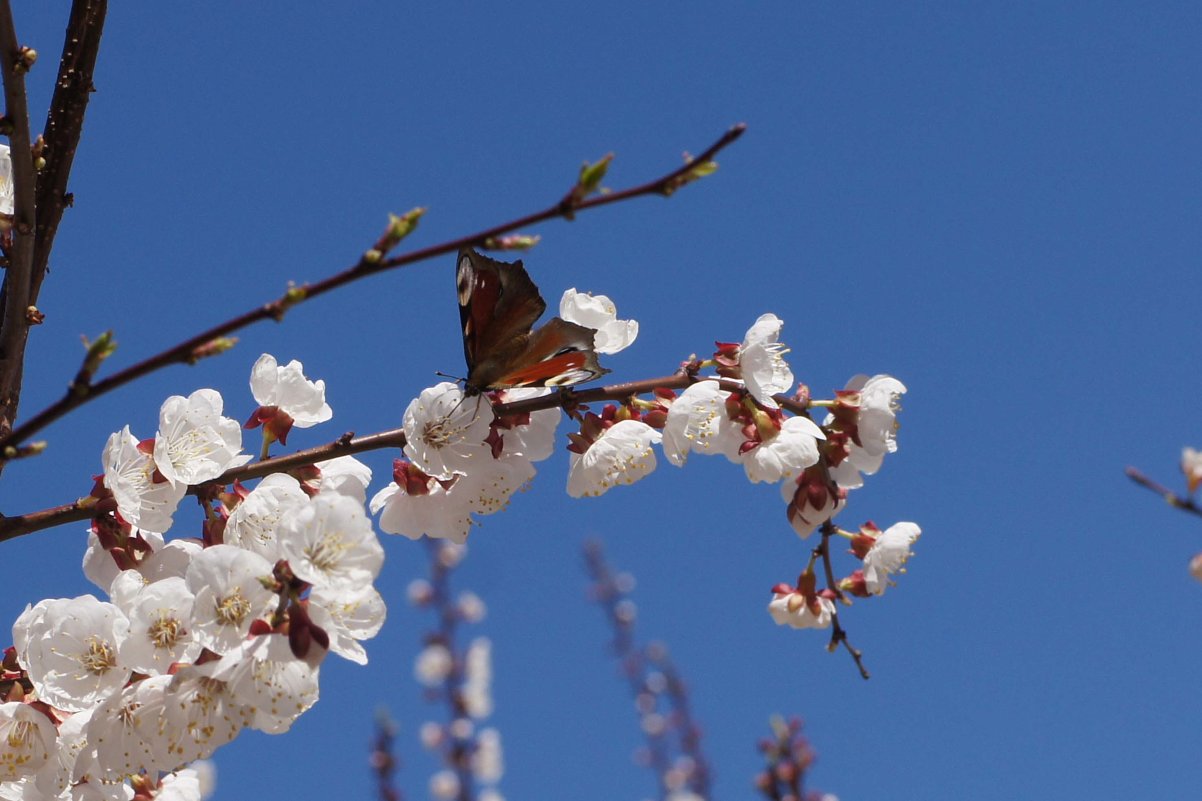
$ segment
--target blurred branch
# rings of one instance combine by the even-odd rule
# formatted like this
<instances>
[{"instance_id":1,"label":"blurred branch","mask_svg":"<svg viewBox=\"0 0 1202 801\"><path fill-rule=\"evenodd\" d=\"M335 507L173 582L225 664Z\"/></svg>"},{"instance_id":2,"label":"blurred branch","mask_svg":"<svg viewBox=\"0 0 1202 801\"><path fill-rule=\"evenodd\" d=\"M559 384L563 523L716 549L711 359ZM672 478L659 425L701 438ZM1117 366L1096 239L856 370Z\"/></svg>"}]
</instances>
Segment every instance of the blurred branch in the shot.
<instances>
[{"instance_id":1,"label":"blurred branch","mask_svg":"<svg viewBox=\"0 0 1202 801\"><path fill-rule=\"evenodd\" d=\"M102 395L169 365L194 361L197 353L211 342L255 323L268 319L280 320L291 307L362 278L387 270L405 266L474 245L478 245L512 231L557 217L568 217L576 212L652 194L668 195L697 172L699 165L708 164L719 151L737 139L746 128L741 124L733 127L695 159L652 181L621 191L580 199L571 192L560 201L545 209L487 229L389 259L362 258L353 266L314 284L291 288L281 297L222 323L93 384L72 388L58 401L44 409L0 439L0 449L19 443L75 409Z\"/></svg>"},{"instance_id":2,"label":"blurred branch","mask_svg":"<svg viewBox=\"0 0 1202 801\"><path fill-rule=\"evenodd\" d=\"M400 761L393 755L397 725L384 710L378 710L376 717L376 733L370 757L370 765L375 776L378 801L402 801L402 795L394 784L393 776Z\"/></svg>"},{"instance_id":3,"label":"blurred branch","mask_svg":"<svg viewBox=\"0 0 1202 801\"><path fill-rule=\"evenodd\" d=\"M3 78L5 105L5 127L10 141L14 197L14 214L11 246L7 251L7 265L2 291L2 316L0 320L0 435L9 434L15 421L20 398L24 354L30 325L26 312L29 305L34 252L34 234L36 229L35 178L24 75L32 61L28 51L19 45L8 0L0 0L0 72Z\"/></svg>"},{"instance_id":4,"label":"blurred branch","mask_svg":"<svg viewBox=\"0 0 1202 801\"><path fill-rule=\"evenodd\" d=\"M760 741L759 748L764 755L767 763L763 772L757 775L755 783L757 789L768 799L775 801L818 801L823 797L819 793L805 790L806 775L816 756L807 739L801 734L802 722L794 717L787 722L779 716L773 716L770 722L773 732L773 739Z\"/></svg>"},{"instance_id":5,"label":"blurred branch","mask_svg":"<svg viewBox=\"0 0 1202 801\"><path fill-rule=\"evenodd\" d=\"M1202 516L1202 510L1192 498L1180 495L1155 481L1134 467L1127 467L1125 471L1127 476L1137 484L1159 495L1169 505L1198 516Z\"/></svg>"},{"instance_id":6,"label":"blurred branch","mask_svg":"<svg viewBox=\"0 0 1202 801\"><path fill-rule=\"evenodd\" d=\"M604 611L613 633L612 646L642 718L642 726L647 742L647 762L654 770L660 785L659 796L663 800L684 787L702 799L709 799L711 790L708 762L700 747L701 731L691 714L687 690L665 647L657 642L643 647L636 646L634 636L635 606L628 596L633 587L633 579L627 574L615 575L606 562L601 544L593 540L584 546L585 567L592 582L590 590L592 599ZM676 733L679 754L674 756L671 736ZM667 714L662 714L659 710L660 699L666 699Z\"/></svg>"}]
</instances>

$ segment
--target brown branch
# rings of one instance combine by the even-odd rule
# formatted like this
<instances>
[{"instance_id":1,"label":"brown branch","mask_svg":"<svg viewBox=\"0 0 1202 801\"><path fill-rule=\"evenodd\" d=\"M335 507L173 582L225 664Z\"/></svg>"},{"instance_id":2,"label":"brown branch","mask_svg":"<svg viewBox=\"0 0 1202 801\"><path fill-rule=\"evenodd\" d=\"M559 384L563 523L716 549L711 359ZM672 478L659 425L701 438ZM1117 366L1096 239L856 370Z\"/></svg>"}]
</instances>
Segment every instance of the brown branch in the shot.
<instances>
[{"instance_id":1,"label":"brown branch","mask_svg":"<svg viewBox=\"0 0 1202 801\"><path fill-rule=\"evenodd\" d=\"M36 224L35 178L24 76L27 67L17 37L8 0L0 0L0 72L3 78L6 125L10 142L14 193L13 245L8 252L8 263L2 291L3 309L0 321L0 435L11 432L19 404L24 355L30 324L26 311L29 304Z\"/></svg>"},{"instance_id":2,"label":"brown branch","mask_svg":"<svg viewBox=\"0 0 1202 801\"><path fill-rule=\"evenodd\" d=\"M743 133L745 126L740 124L733 127L696 159L661 177L630 189L571 202L571 193L558 203L543 210L484 230L389 259L374 262L362 258L356 265L311 285L292 289L283 296L209 329L92 385L67 392L63 398L46 408L0 439L0 448L18 443L87 402L168 365L194 361L197 352L212 341L265 319L281 319L290 307L364 277L390 269L401 267L481 243L491 238L547 220L645 195L668 195L680 185L698 165L706 162Z\"/></svg>"},{"instance_id":3,"label":"brown branch","mask_svg":"<svg viewBox=\"0 0 1202 801\"><path fill-rule=\"evenodd\" d=\"M200 487L229 484L236 480L245 481L261 478L272 473L283 472L340 456L393 447L400 448L405 445L405 435L401 428L356 438L349 433L329 444L248 464L231 470L214 480L189 489L188 494L197 495ZM500 416L554 408L569 408L586 401L623 400L633 395L648 393L657 388L684 388L697 381L709 379L683 371L668 376L610 385L580 392L566 389L542 397L494 406L494 413ZM0 517L0 542L65 523L82 521L91 517L93 500L89 495L72 503L11 517ZM805 407L796 400L783 395L773 396L782 405L799 414L806 414ZM728 379L718 379L718 383L726 390L742 389L742 383Z\"/></svg>"},{"instance_id":4,"label":"brown branch","mask_svg":"<svg viewBox=\"0 0 1202 801\"><path fill-rule=\"evenodd\" d=\"M522 414L554 408L594 402L624 400L632 396L649 393L657 389L683 389L702 380L716 380L721 388L728 391L737 391L745 389L744 384L737 380L704 376L682 370L676 373L662 377L609 385L583 390L565 388L548 395L494 405L494 411L499 416ZM772 396L781 406L796 414L808 415L807 406L784 393Z\"/></svg>"},{"instance_id":5,"label":"brown branch","mask_svg":"<svg viewBox=\"0 0 1202 801\"><path fill-rule=\"evenodd\" d=\"M200 495L203 488L228 485L236 481L246 481L344 456L380 449L404 446L406 439L402 429L395 429L356 438L349 433L331 443L290 454L251 463L228 471L214 480L188 488L188 495ZM91 496L85 496L72 503L11 517L0 518L0 542L59 525L87 520L92 517L95 501Z\"/></svg>"},{"instance_id":6,"label":"brown branch","mask_svg":"<svg viewBox=\"0 0 1202 801\"><path fill-rule=\"evenodd\" d=\"M71 197L67 193L68 180L79 141L90 94L94 91L93 76L107 9L107 0L74 0L66 31L56 84L47 117L44 134L46 166L37 176L36 196L38 213L29 304L36 304L42 282L47 272L50 255L59 223L66 207L71 205Z\"/></svg>"},{"instance_id":7,"label":"brown branch","mask_svg":"<svg viewBox=\"0 0 1202 801\"><path fill-rule=\"evenodd\" d=\"M1125 471L1127 476L1139 485L1161 496L1165 502L1174 507L1198 516L1202 516L1202 510L1192 498L1180 495L1155 481L1134 467L1127 467Z\"/></svg>"},{"instance_id":8,"label":"brown branch","mask_svg":"<svg viewBox=\"0 0 1202 801\"><path fill-rule=\"evenodd\" d=\"M847 633L840 624L836 607L832 603L832 632L828 650L833 652L841 643L852 657L863 679L868 680L871 676L862 660L862 651L852 646L847 637ZM835 593L839 601L843 600L843 595L834 578L829 542L831 536L835 535L836 529L832 521L829 519L821 525L821 543L814 551L821 556L828 588Z\"/></svg>"}]
</instances>

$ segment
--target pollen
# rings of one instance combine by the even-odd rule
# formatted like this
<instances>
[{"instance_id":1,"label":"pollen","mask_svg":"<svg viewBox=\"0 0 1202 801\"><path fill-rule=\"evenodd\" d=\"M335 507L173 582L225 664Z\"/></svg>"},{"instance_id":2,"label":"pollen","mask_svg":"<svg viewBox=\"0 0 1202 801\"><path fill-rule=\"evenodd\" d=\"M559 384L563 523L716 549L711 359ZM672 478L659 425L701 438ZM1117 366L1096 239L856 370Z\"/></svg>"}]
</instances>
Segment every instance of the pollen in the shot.
<instances>
[{"instance_id":1,"label":"pollen","mask_svg":"<svg viewBox=\"0 0 1202 801\"><path fill-rule=\"evenodd\" d=\"M329 572L335 569L342 557L352 547L346 541L341 533L334 533L326 536L313 545L304 550L305 555L313 566L323 572Z\"/></svg>"},{"instance_id":2,"label":"pollen","mask_svg":"<svg viewBox=\"0 0 1202 801\"><path fill-rule=\"evenodd\" d=\"M177 618L172 616L169 610L159 610L157 619L148 627L148 637L156 648L167 649L173 647L186 632L182 622Z\"/></svg>"},{"instance_id":3,"label":"pollen","mask_svg":"<svg viewBox=\"0 0 1202 801\"><path fill-rule=\"evenodd\" d=\"M86 670L96 675L102 675L116 666L116 653L110 643L96 636L90 636L86 642L87 650L77 656L78 663Z\"/></svg>"},{"instance_id":4,"label":"pollen","mask_svg":"<svg viewBox=\"0 0 1202 801\"><path fill-rule=\"evenodd\" d=\"M223 623L238 626L250 613L250 603L242 594L240 588L235 588L232 593L222 598L215 603L215 612L217 619Z\"/></svg>"}]
</instances>

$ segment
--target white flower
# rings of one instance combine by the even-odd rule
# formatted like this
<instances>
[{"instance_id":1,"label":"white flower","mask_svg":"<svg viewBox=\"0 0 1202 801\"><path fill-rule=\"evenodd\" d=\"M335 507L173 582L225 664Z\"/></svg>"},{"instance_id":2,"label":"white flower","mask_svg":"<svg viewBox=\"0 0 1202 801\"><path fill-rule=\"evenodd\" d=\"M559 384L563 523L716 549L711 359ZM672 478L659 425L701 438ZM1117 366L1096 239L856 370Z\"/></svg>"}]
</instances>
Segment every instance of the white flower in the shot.
<instances>
[{"instance_id":1,"label":"white flower","mask_svg":"<svg viewBox=\"0 0 1202 801\"><path fill-rule=\"evenodd\" d=\"M172 676L161 675L143 679L108 697L93 713L86 727L88 745L95 748L95 763L85 757L83 766L77 765L76 772L83 770L96 772L93 778L109 781L119 781L144 771L148 773L174 768L181 759L174 754L175 741L184 734L166 718L166 710L175 706L167 703L168 687L175 682Z\"/></svg>"},{"instance_id":2,"label":"white flower","mask_svg":"<svg viewBox=\"0 0 1202 801\"><path fill-rule=\"evenodd\" d=\"M799 592L784 592L775 590L773 599L768 606L769 614L778 625L788 625L796 629L811 628L826 628L830 626L835 609L832 601L823 597L814 597L812 604L807 604L805 597Z\"/></svg>"},{"instance_id":3,"label":"white flower","mask_svg":"<svg viewBox=\"0 0 1202 801\"><path fill-rule=\"evenodd\" d=\"M485 460L493 458L485 443L493 417L491 406L482 396L465 398L459 386L448 381L422 391L406 408L403 426L407 441L403 451L421 470L434 477L447 479L456 473L466 473Z\"/></svg>"},{"instance_id":4,"label":"white flower","mask_svg":"<svg viewBox=\"0 0 1202 801\"><path fill-rule=\"evenodd\" d=\"M254 712L249 727L272 734L285 733L295 720L315 703L319 696L319 668L293 657L287 635L269 634L251 638L217 662L212 677L227 683L230 696L245 709Z\"/></svg>"},{"instance_id":5,"label":"white flower","mask_svg":"<svg viewBox=\"0 0 1202 801\"><path fill-rule=\"evenodd\" d=\"M187 489L186 485L175 485L168 481L155 481L156 464L153 457L139 448L139 442L127 427L109 437L103 455L105 486L112 492L122 519L146 531L162 533L170 529L174 511Z\"/></svg>"},{"instance_id":6,"label":"white flower","mask_svg":"<svg viewBox=\"0 0 1202 801\"><path fill-rule=\"evenodd\" d=\"M289 416L296 427L306 428L331 419L333 411L325 401L325 385L323 380L310 381L304 377L302 363L294 359L283 367L279 367L274 356L263 353L252 368L250 386L253 397L260 406L275 407Z\"/></svg>"},{"instance_id":7,"label":"white flower","mask_svg":"<svg viewBox=\"0 0 1202 801\"><path fill-rule=\"evenodd\" d=\"M921 534L920 527L911 522L898 522L883 532L875 535L875 542L864 558L864 577L867 590L874 595L882 595L890 583L889 575L904 571L904 565L912 554L911 547Z\"/></svg>"},{"instance_id":8,"label":"white flower","mask_svg":"<svg viewBox=\"0 0 1202 801\"><path fill-rule=\"evenodd\" d=\"M174 485L190 486L214 479L229 469L245 464L252 457L241 454L241 425L235 421L222 416L223 400L219 393L211 389L199 389L186 398L179 396L169 397L161 407L158 432L154 443L154 460L159 473Z\"/></svg>"},{"instance_id":9,"label":"white flower","mask_svg":"<svg viewBox=\"0 0 1202 801\"><path fill-rule=\"evenodd\" d=\"M419 654L415 662L414 671L416 680L425 687L433 687L442 683L450 673L453 666L453 657L449 649L444 645L436 643L426 646Z\"/></svg>"},{"instance_id":10,"label":"white flower","mask_svg":"<svg viewBox=\"0 0 1202 801\"><path fill-rule=\"evenodd\" d=\"M480 731L476 740L476 749L471 756L471 767L473 775L477 781L486 784L496 784L503 776L504 766L500 734L495 728L485 728Z\"/></svg>"},{"instance_id":11,"label":"white flower","mask_svg":"<svg viewBox=\"0 0 1202 801\"><path fill-rule=\"evenodd\" d=\"M747 333L740 350L739 361L742 376L749 393L765 408L775 409L779 406L771 396L790 390L793 384L793 373L783 358L788 349L777 338L784 323L773 314L769 313L760 316Z\"/></svg>"},{"instance_id":12,"label":"white flower","mask_svg":"<svg viewBox=\"0 0 1202 801\"><path fill-rule=\"evenodd\" d=\"M469 591L465 591L459 594L456 600L456 608L460 616L468 623L477 623L483 620L487 612L486 605L478 595Z\"/></svg>"},{"instance_id":13,"label":"white flower","mask_svg":"<svg viewBox=\"0 0 1202 801\"><path fill-rule=\"evenodd\" d=\"M0 144L0 214L11 216L14 214L14 185L12 177L12 166L9 146Z\"/></svg>"},{"instance_id":14,"label":"white flower","mask_svg":"<svg viewBox=\"0 0 1202 801\"><path fill-rule=\"evenodd\" d=\"M553 453L555 444L555 432L561 416L559 409L553 408L533 412L526 415L499 418L492 424L501 438L502 446L501 454L505 456L522 456L532 462L544 460ZM545 396L552 392L548 387L516 388L499 391L498 402L505 403Z\"/></svg>"},{"instance_id":15,"label":"white flower","mask_svg":"<svg viewBox=\"0 0 1202 801\"><path fill-rule=\"evenodd\" d=\"M273 563L281 557L282 553L277 531L280 521L285 515L310 503L309 496L302 490L299 482L292 476L280 472L266 477L245 497L229 516L223 535L224 543L256 553Z\"/></svg>"},{"instance_id":16,"label":"white flower","mask_svg":"<svg viewBox=\"0 0 1202 801\"><path fill-rule=\"evenodd\" d=\"M18 702L0 703L0 742L5 744L0 750L0 782L14 782L38 772L57 753L57 731L49 717L34 706Z\"/></svg>"},{"instance_id":17,"label":"white flower","mask_svg":"<svg viewBox=\"0 0 1202 801\"><path fill-rule=\"evenodd\" d=\"M799 536L804 539L814 532L820 525L835 516L842 508L845 502L840 493L834 492L820 470L812 467L806 469L794 479L785 479L781 485L782 497L788 505L787 516L791 524Z\"/></svg>"},{"instance_id":18,"label":"white flower","mask_svg":"<svg viewBox=\"0 0 1202 801\"><path fill-rule=\"evenodd\" d=\"M201 801L202 797L201 782L197 772L190 767L181 769L163 776L159 783L158 789L154 796L157 801Z\"/></svg>"},{"instance_id":19,"label":"white flower","mask_svg":"<svg viewBox=\"0 0 1202 801\"><path fill-rule=\"evenodd\" d=\"M1182 452L1181 463L1181 469L1187 479L1188 489L1191 494L1196 491L1198 487L1202 482L1202 453L1190 447L1185 447Z\"/></svg>"},{"instance_id":20,"label":"white flower","mask_svg":"<svg viewBox=\"0 0 1202 801\"><path fill-rule=\"evenodd\" d=\"M661 433L641 421L623 420L602 431L600 436L583 454L572 453L566 492L572 497L599 496L618 484L632 484L649 474L656 468L656 459L651 444L661 442Z\"/></svg>"},{"instance_id":21,"label":"white flower","mask_svg":"<svg viewBox=\"0 0 1202 801\"><path fill-rule=\"evenodd\" d=\"M231 545L218 545L205 549L192 560L186 575L187 588L194 594L193 634L201 645L221 655L239 646L246 637L253 622L271 611L276 604L277 596L265 587L259 579L272 577L273 565L261 556Z\"/></svg>"},{"instance_id":22,"label":"white flower","mask_svg":"<svg viewBox=\"0 0 1202 801\"><path fill-rule=\"evenodd\" d=\"M354 498L362 505L366 503L366 491L371 481L372 471L368 466L351 456L341 456L330 460L319 462L315 465L320 472L316 480L307 483L314 486L318 492L334 492Z\"/></svg>"},{"instance_id":23,"label":"white flower","mask_svg":"<svg viewBox=\"0 0 1202 801\"><path fill-rule=\"evenodd\" d=\"M400 534L411 539L418 539L424 535L437 539L447 539L459 543L464 542L474 522L465 496L451 498L445 487L432 477L426 476L423 480L406 482L404 487L392 482L378 492L371 500L370 508L373 513L380 513L379 524L381 531L392 534Z\"/></svg>"},{"instance_id":24,"label":"white flower","mask_svg":"<svg viewBox=\"0 0 1202 801\"><path fill-rule=\"evenodd\" d=\"M214 675L219 667L228 666L228 660L224 658L201 666L184 666L173 675L168 697L171 702L164 713L160 709L158 713L159 725L171 732L172 748L177 764L206 759L218 748L230 742L253 721L255 710L244 705L234 695L229 684ZM243 652L240 648L235 650L233 660L241 659Z\"/></svg>"},{"instance_id":25,"label":"white flower","mask_svg":"<svg viewBox=\"0 0 1202 801\"><path fill-rule=\"evenodd\" d=\"M487 638L479 637L472 640L465 655L464 666L465 679L461 689L465 710L469 716L477 720L483 719L492 714L493 702L491 692L492 669L491 656L491 641Z\"/></svg>"},{"instance_id":26,"label":"white flower","mask_svg":"<svg viewBox=\"0 0 1202 801\"><path fill-rule=\"evenodd\" d=\"M148 674L164 674L174 662L192 662L200 653L201 647L191 635L190 628L194 596L188 590L183 577L171 577L145 586L128 607L130 626L128 635L120 647L119 656L121 662L134 670Z\"/></svg>"},{"instance_id":27,"label":"white flower","mask_svg":"<svg viewBox=\"0 0 1202 801\"><path fill-rule=\"evenodd\" d=\"M618 320L616 307L608 296L577 292L573 287L565 291L559 304L559 316L563 319L595 330L594 341L594 349L598 354L614 354L628 347L637 338L639 327L637 320Z\"/></svg>"},{"instance_id":28,"label":"white flower","mask_svg":"<svg viewBox=\"0 0 1202 801\"><path fill-rule=\"evenodd\" d=\"M358 641L374 637L384 624L386 609L383 599L373 586L368 584L357 588L332 589L323 587L314 588L310 593L308 610L315 624L325 630L330 639L329 649L349 660L361 664L367 664L367 653Z\"/></svg>"},{"instance_id":29,"label":"white flower","mask_svg":"<svg viewBox=\"0 0 1202 801\"><path fill-rule=\"evenodd\" d=\"M800 416L786 418L774 436L747 450L739 458L751 483L774 482L795 476L806 468L815 465L819 460L818 440L825 439L824 433L811 419Z\"/></svg>"},{"instance_id":30,"label":"white flower","mask_svg":"<svg viewBox=\"0 0 1202 801\"><path fill-rule=\"evenodd\" d=\"M706 455L721 453L733 461L743 440L738 427L729 418L724 404L731 393L721 389L716 381L699 381L686 388L670 405L663 434L663 449L666 457L673 465L680 466L684 464L690 451Z\"/></svg>"},{"instance_id":31,"label":"white flower","mask_svg":"<svg viewBox=\"0 0 1202 801\"><path fill-rule=\"evenodd\" d=\"M394 470L394 481L372 497L370 509L374 513L381 513L379 523L382 531L415 539L425 536L463 543L475 522L472 514L487 515L505 509L510 497L533 477L535 470L529 461L522 457L483 460L466 475L457 475L448 489L446 480L440 481L421 472L415 465L399 461Z\"/></svg>"},{"instance_id":32,"label":"white flower","mask_svg":"<svg viewBox=\"0 0 1202 801\"><path fill-rule=\"evenodd\" d=\"M293 508L281 519L277 531L283 556L287 558L294 575L316 587L356 587L370 584L378 574L383 562L383 550L362 505L352 498L338 494L317 495L307 504Z\"/></svg>"},{"instance_id":33,"label":"white flower","mask_svg":"<svg viewBox=\"0 0 1202 801\"><path fill-rule=\"evenodd\" d=\"M431 796L439 801L451 801L459 796L460 784L458 777L453 771L444 769L433 774L429 781L429 792Z\"/></svg>"},{"instance_id":34,"label":"white flower","mask_svg":"<svg viewBox=\"0 0 1202 801\"><path fill-rule=\"evenodd\" d=\"M862 486L863 482L860 473L872 475L880 469L885 455L896 451L897 414L900 410L900 395L906 393L906 387L898 380L886 375L878 375L871 378L864 375L858 375L851 378L841 395L849 396L858 401L858 409L852 439L848 444L848 457L832 471L832 476L841 487L852 489ZM832 414L825 421L828 425L836 419Z\"/></svg>"},{"instance_id":35,"label":"white flower","mask_svg":"<svg viewBox=\"0 0 1202 801\"><path fill-rule=\"evenodd\" d=\"M119 663L118 652L129 630L129 620L114 604L102 602L89 594L72 599L44 600L25 610L13 625L13 639L19 651L18 657L41 699L60 709L74 712L88 709L123 686L130 676L130 669Z\"/></svg>"},{"instance_id":36,"label":"white flower","mask_svg":"<svg viewBox=\"0 0 1202 801\"><path fill-rule=\"evenodd\" d=\"M174 539L155 550L137 568L148 583L175 576L184 577L193 557L204 549L199 540L187 539Z\"/></svg>"},{"instance_id":37,"label":"white flower","mask_svg":"<svg viewBox=\"0 0 1202 801\"><path fill-rule=\"evenodd\" d=\"M107 591L113 580L121 570L111 552L103 548L95 532L89 529L87 549L84 556L82 568L85 576L101 589ZM136 547L143 548L150 552L156 552L164 546L164 540L162 534L150 532L144 532L134 528L127 536L127 543L124 551L126 555ZM138 556L148 559L149 553L139 552Z\"/></svg>"}]
</instances>

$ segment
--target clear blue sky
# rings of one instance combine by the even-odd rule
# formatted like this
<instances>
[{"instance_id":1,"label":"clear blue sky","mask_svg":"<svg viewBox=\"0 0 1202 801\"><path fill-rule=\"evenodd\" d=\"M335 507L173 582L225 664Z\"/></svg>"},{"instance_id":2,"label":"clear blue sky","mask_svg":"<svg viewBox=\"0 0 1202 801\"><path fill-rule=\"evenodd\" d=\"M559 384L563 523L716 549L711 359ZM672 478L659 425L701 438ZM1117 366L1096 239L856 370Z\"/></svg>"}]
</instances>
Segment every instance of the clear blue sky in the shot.
<instances>
[{"instance_id":1,"label":"clear blue sky","mask_svg":"<svg viewBox=\"0 0 1202 801\"><path fill-rule=\"evenodd\" d=\"M633 709L607 655L601 615L586 603L579 551L586 537L603 538L614 562L638 575L642 634L666 640L690 683L721 798L747 798L770 713L802 714L821 759L812 781L846 800L1179 797L1196 795L1200 586L1185 571L1202 529L1123 478L1128 463L1173 480L1181 444L1201 445L1198 301L1202 175L1202 8L1194 3L881 3L499 4L346 3L112 4L67 214L40 304L48 320L32 337L23 412L55 399L79 364L79 335L116 330L119 365L351 262L376 238L387 212L429 206L413 245L428 244L542 207L562 195L582 160L617 153L608 183L618 188L658 174L742 120L749 132L721 158L720 173L666 201L652 198L545 225L526 266L550 300L568 286L607 293L643 325L637 345L607 362L619 380L661 375L717 339L736 340L762 311L781 315L795 373L823 396L856 372L891 372L908 385L898 454L855 497L839 522L916 520L925 531L909 571L886 597L847 609L843 620L875 675L863 683L845 654L826 654L824 634L777 629L764 611L771 585L795 577L809 547L791 533L775 488L747 485L736 465L698 460L593 501L565 497L566 453L542 465L533 488L475 532L461 580L490 604L482 631L494 639L496 718L506 749L507 798L642 799L655 785L629 758L639 739ZM249 414L248 368L266 350L326 379L336 419L295 446L398 426L404 406L441 371L463 372L450 257L365 282L245 333L235 352L192 368L172 368L49 429L46 457L7 468L0 494L5 515L67 501L88 491L106 436L126 423L150 437L162 398L212 385L237 417ZM393 537L380 583L391 613L364 669L331 657L323 669L322 701L284 738L250 733L219 753L219 798L371 798L366 759L373 708L386 704L403 724L401 785L422 799L430 767L415 738L426 711L411 673L424 621L404 604L404 585L424 568L424 548ZM90 591L80 572L84 527L70 526L4 546L8 579L0 616L11 621L29 601ZM15 10L22 39L43 53L31 81L34 120L42 120L66 19L62 4L23 3ZM393 454L373 455L380 487Z\"/></svg>"}]
</instances>

